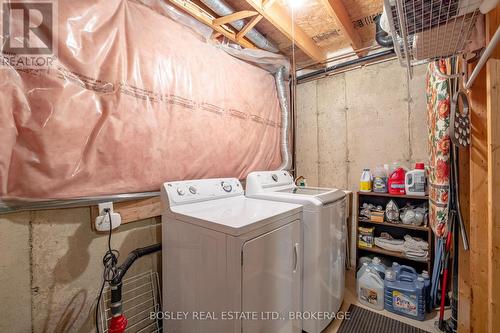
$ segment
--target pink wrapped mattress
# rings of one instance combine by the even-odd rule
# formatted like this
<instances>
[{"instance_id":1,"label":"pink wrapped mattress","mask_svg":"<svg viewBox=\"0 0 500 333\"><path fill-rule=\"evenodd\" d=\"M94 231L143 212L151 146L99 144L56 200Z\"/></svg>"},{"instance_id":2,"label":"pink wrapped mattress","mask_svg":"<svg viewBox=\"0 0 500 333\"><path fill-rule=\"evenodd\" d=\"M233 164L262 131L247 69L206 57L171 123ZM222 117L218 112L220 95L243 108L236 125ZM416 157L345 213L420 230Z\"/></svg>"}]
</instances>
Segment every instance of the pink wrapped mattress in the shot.
<instances>
[{"instance_id":1,"label":"pink wrapped mattress","mask_svg":"<svg viewBox=\"0 0 500 333\"><path fill-rule=\"evenodd\" d=\"M273 75L257 67L232 57L215 46L205 43L190 29L138 3L122 0L58 1L58 60L53 69L39 72L19 71L6 67L0 68L0 195L2 199L17 198L55 199L159 190L162 181L214 177L245 177L249 171L277 168L280 164L280 108Z\"/></svg>"}]
</instances>

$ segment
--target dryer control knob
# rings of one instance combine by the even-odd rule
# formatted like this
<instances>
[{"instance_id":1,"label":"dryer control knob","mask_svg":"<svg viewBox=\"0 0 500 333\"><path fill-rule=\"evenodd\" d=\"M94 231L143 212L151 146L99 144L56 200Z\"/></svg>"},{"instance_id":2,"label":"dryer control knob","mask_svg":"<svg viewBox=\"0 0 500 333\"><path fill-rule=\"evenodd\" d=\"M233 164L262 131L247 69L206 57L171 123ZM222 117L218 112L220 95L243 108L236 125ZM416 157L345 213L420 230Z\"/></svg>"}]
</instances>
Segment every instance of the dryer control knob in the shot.
<instances>
[{"instance_id":1,"label":"dryer control knob","mask_svg":"<svg viewBox=\"0 0 500 333\"><path fill-rule=\"evenodd\" d=\"M197 192L197 191L196 187L192 186L189 187L189 192L192 194L196 194Z\"/></svg>"},{"instance_id":2,"label":"dryer control knob","mask_svg":"<svg viewBox=\"0 0 500 333\"><path fill-rule=\"evenodd\" d=\"M278 175L276 174L272 174L271 176L274 182L278 182Z\"/></svg>"},{"instance_id":3,"label":"dryer control knob","mask_svg":"<svg viewBox=\"0 0 500 333\"><path fill-rule=\"evenodd\" d=\"M223 181L221 184L222 187L225 192L230 192L232 191L232 187L230 183L226 182Z\"/></svg>"},{"instance_id":4,"label":"dryer control knob","mask_svg":"<svg viewBox=\"0 0 500 333\"><path fill-rule=\"evenodd\" d=\"M177 188L177 193L181 196L183 196L185 193L185 191L181 188Z\"/></svg>"}]
</instances>

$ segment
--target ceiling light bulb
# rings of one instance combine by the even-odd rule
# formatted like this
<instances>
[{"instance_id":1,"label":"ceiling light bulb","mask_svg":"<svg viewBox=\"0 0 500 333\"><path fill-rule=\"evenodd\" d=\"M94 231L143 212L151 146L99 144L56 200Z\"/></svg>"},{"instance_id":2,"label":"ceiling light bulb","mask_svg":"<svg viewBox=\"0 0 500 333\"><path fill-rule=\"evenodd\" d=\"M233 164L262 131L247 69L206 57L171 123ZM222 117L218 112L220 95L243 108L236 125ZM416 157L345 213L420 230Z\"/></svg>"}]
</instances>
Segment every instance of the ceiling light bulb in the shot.
<instances>
[{"instance_id":1,"label":"ceiling light bulb","mask_svg":"<svg viewBox=\"0 0 500 333\"><path fill-rule=\"evenodd\" d=\"M304 2L304 0L288 0L289 3L292 8L298 8L302 6Z\"/></svg>"}]
</instances>

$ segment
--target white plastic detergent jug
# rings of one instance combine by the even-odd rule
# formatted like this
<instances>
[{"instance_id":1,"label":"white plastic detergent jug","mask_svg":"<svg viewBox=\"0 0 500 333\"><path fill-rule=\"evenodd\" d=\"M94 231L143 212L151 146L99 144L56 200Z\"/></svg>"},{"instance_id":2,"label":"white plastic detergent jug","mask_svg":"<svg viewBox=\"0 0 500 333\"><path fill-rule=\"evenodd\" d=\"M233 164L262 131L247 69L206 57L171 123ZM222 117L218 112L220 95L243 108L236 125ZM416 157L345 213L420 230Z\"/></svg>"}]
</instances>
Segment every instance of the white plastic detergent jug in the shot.
<instances>
[{"instance_id":1,"label":"white plastic detergent jug","mask_svg":"<svg viewBox=\"0 0 500 333\"><path fill-rule=\"evenodd\" d=\"M425 196L426 190L426 179L424 163L416 163L415 169L410 171L406 173L405 178L405 186L406 194L410 195Z\"/></svg>"},{"instance_id":2,"label":"white plastic detergent jug","mask_svg":"<svg viewBox=\"0 0 500 333\"><path fill-rule=\"evenodd\" d=\"M361 277L364 273L367 268L368 270L368 267L369 263L371 263L371 259L370 262L365 262L364 262L358 270L356 276L356 291L358 288L358 284Z\"/></svg>"},{"instance_id":3,"label":"white plastic detergent jug","mask_svg":"<svg viewBox=\"0 0 500 333\"><path fill-rule=\"evenodd\" d=\"M372 176L371 172L369 168L365 168L360 178L360 185L359 190L362 192L371 192L372 190Z\"/></svg>"},{"instance_id":4,"label":"white plastic detergent jug","mask_svg":"<svg viewBox=\"0 0 500 333\"><path fill-rule=\"evenodd\" d=\"M360 268L359 269L356 276L357 280L358 281L368 267L369 263L368 262L364 262Z\"/></svg>"},{"instance_id":5,"label":"white plastic detergent jug","mask_svg":"<svg viewBox=\"0 0 500 333\"><path fill-rule=\"evenodd\" d=\"M368 266L370 268L378 273L382 279L382 281L385 277L386 266L381 262L380 258L376 257L374 257L371 262Z\"/></svg>"},{"instance_id":6,"label":"white plastic detergent jug","mask_svg":"<svg viewBox=\"0 0 500 333\"><path fill-rule=\"evenodd\" d=\"M358 299L361 303L374 309L379 310L384 310L384 282L381 278L378 273L369 268L365 268L364 271L358 279L357 287Z\"/></svg>"}]
</instances>

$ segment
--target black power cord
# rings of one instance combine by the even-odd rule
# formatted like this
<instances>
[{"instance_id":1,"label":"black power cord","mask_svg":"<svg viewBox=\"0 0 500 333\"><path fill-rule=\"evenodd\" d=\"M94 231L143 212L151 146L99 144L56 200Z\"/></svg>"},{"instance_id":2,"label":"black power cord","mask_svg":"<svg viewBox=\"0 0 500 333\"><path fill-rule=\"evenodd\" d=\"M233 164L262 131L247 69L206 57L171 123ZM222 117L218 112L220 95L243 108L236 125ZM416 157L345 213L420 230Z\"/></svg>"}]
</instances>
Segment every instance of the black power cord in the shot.
<instances>
[{"instance_id":1,"label":"black power cord","mask_svg":"<svg viewBox=\"0 0 500 333\"><path fill-rule=\"evenodd\" d=\"M106 282L111 282L115 278L116 274L116 267L118 262L118 258L120 254L118 250L111 249L112 224L110 209L105 209L104 212L108 214L109 220L108 248L107 251L103 257L102 262L104 267L103 276L103 280L97 301L95 313L95 322L97 333L99 333L99 325L98 321L99 315L99 307L103 292Z\"/></svg>"}]
</instances>

